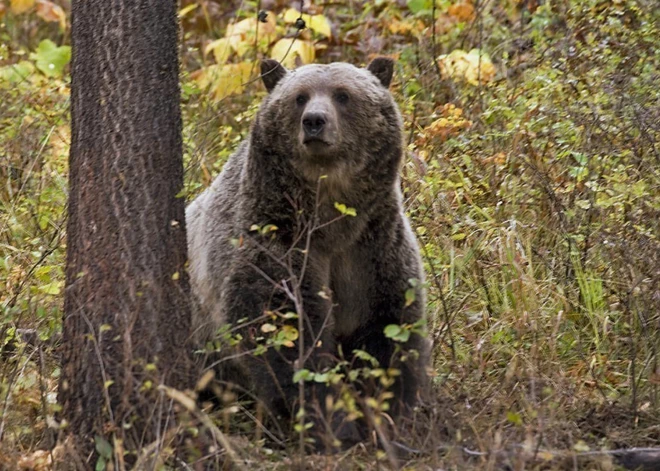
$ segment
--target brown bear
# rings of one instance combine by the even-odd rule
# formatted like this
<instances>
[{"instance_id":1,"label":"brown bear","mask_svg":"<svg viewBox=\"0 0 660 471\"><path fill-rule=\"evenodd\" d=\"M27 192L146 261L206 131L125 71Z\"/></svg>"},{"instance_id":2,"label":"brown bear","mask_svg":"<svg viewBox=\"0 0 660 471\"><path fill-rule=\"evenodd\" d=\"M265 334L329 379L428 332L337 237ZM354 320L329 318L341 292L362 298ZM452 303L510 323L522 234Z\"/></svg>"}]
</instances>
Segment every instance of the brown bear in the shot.
<instances>
[{"instance_id":1,"label":"brown bear","mask_svg":"<svg viewBox=\"0 0 660 471\"><path fill-rule=\"evenodd\" d=\"M338 354L351 361L356 350L369 353L382 367L400 370L390 389L394 396L389 412L395 417L414 406L428 359L426 342L418 327L423 323L425 300L422 265L418 245L403 210L399 175L403 157L402 118L389 90L394 64L389 58L376 58L364 69L345 63L304 66L290 72L273 60L262 61L262 79L269 93L260 107L248 138L239 146L215 181L186 210L191 281L198 306L194 315L195 336L203 343L215 337L219 328L229 323L241 336L237 350L230 355L234 366L244 375L252 391L278 415L293 417L300 394L293 374L303 368L316 373L330 366ZM315 397L324 408L327 385L313 381L304 386L308 404ZM390 325L405 325L399 335L385 335L385 329ZM362 394L376 394L365 385Z\"/></svg>"}]
</instances>

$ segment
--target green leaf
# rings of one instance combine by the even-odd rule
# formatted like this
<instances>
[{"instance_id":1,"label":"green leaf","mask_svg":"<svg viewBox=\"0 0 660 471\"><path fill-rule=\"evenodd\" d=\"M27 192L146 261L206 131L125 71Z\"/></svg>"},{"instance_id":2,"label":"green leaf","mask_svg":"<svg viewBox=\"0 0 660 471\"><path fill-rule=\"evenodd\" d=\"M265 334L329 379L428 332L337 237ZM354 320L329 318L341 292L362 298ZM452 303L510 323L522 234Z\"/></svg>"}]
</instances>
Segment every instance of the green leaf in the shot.
<instances>
[{"instance_id":1,"label":"green leaf","mask_svg":"<svg viewBox=\"0 0 660 471\"><path fill-rule=\"evenodd\" d=\"M394 324L392 324L385 327L384 332L385 336L389 338L393 338L399 334L401 330L401 326Z\"/></svg>"},{"instance_id":2,"label":"green leaf","mask_svg":"<svg viewBox=\"0 0 660 471\"><path fill-rule=\"evenodd\" d=\"M54 282L43 285L38 288L39 291L45 294L52 295L59 295L61 291L61 286L62 282L60 281L54 281Z\"/></svg>"},{"instance_id":3,"label":"green leaf","mask_svg":"<svg viewBox=\"0 0 660 471\"><path fill-rule=\"evenodd\" d=\"M47 39L40 42L35 52L30 54L30 58L35 60L37 68L45 75L49 77L58 77L62 75L65 67L69 62L71 58L71 50L70 46L59 46Z\"/></svg>"},{"instance_id":4,"label":"green leaf","mask_svg":"<svg viewBox=\"0 0 660 471\"><path fill-rule=\"evenodd\" d=\"M355 349L353 353L355 357L364 361L366 361L372 364L372 366L377 367L379 364L378 360L367 352L363 350Z\"/></svg>"},{"instance_id":5,"label":"green leaf","mask_svg":"<svg viewBox=\"0 0 660 471\"><path fill-rule=\"evenodd\" d=\"M306 422L303 428L299 423L294 426L294 430L298 433L300 433L305 430L310 430L308 429L312 428L313 424L312 422Z\"/></svg>"},{"instance_id":6,"label":"green leaf","mask_svg":"<svg viewBox=\"0 0 660 471\"><path fill-rule=\"evenodd\" d=\"M405 342L409 340L410 334L410 330L403 327L399 325L393 324L387 325L384 330L384 333L386 337L398 342Z\"/></svg>"},{"instance_id":7,"label":"green leaf","mask_svg":"<svg viewBox=\"0 0 660 471\"><path fill-rule=\"evenodd\" d=\"M0 82L19 83L25 80L34 73L35 67L30 61L22 61L18 63L6 66L0 68Z\"/></svg>"},{"instance_id":8,"label":"green leaf","mask_svg":"<svg viewBox=\"0 0 660 471\"><path fill-rule=\"evenodd\" d=\"M279 228L275 225L271 224L267 224L260 231L262 235L264 235L270 232L273 232L277 230Z\"/></svg>"},{"instance_id":9,"label":"green leaf","mask_svg":"<svg viewBox=\"0 0 660 471\"><path fill-rule=\"evenodd\" d=\"M107 460L112 459L113 449L110 443L104 438L96 434L95 439L95 447L97 452L99 453L100 457L104 458ZM105 470L105 463L103 468ZM98 462L97 465L98 467Z\"/></svg>"},{"instance_id":10,"label":"green leaf","mask_svg":"<svg viewBox=\"0 0 660 471\"><path fill-rule=\"evenodd\" d=\"M405 291L405 307L409 307L415 301L416 297L415 288L411 288Z\"/></svg>"},{"instance_id":11,"label":"green leaf","mask_svg":"<svg viewBox=\"0 0 660 471\"><path fill-rule=\"evenodd\" d=\"M416 14L421 12L425 10L429 10L433 8L432 0L407 0L407 4L408 8L412 13Z\"/></svg>"},{"instance_id":12,"label":"green leaf","mask_svg":"<svg viewBox=\"0 0 660 471\"><path fill-rule=\"evenodd\" d=\"M304 369L302 369L295 372L293 378L293 382L295 383L312 379L314 375L310 370Z\"/></svg>"},{"instance_id":13,"label":"green leaf","mask_svg":"<svg viewBox=\"0 0 660 471\"><path fill-rule=\"evenodd\" d=\"M101 456L99 456L97 462L96 461L95 471L105 471L106 467L106 460Z\"/></svg>"},{"instance_id":14,"label":"green leaf","mask_svg":"<svg viewBox=\"0 0 660 471\"><path fill-rule=\"evenodd\" d=\"M314 381L317 383L326 383L329 381L329 377L330 373L326 372L327 373L318 373L314 374Z\"/></svg>"},{"instance_id":15,"label":"green leaf","mask_svg":"<svg viewBox=\"0 0 660 471\"><path fill-rule=\"evenodd\" d=\"M512 423L516 425L522 425L522 419L520 415L520 414L511 411L507 411L507 420L511 423Z\"/></svg>"}]
</instances>

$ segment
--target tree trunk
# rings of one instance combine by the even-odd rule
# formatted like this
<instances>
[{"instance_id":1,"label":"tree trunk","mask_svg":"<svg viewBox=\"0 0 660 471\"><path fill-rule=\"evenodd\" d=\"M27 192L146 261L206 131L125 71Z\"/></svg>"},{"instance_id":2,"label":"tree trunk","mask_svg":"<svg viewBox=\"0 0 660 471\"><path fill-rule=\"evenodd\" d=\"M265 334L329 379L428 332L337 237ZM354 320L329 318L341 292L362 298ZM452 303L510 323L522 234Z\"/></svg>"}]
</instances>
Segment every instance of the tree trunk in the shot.
<instances>
[{"instance_id":1,"label":"tree trunk","mask_svg":"<svg viewBox=\"0 0 660 471\"><path fill-rule=\"evenodd\" d=\"M90 459L95 437L101 437L111 445L121 438L123 448L136 450L163 436L171 405L156 388L161 382L180 389L188 385L190 366L187 347L190 331L189 281L185 270L186 254L184 199L178 196L182 189L183 179L176 3L172 0L74 0L72 6L72 139L70 153L70 190L68 212L68 235L62 366L59 396L66 428L81 456Z\"/></svg>"}]
</instances>

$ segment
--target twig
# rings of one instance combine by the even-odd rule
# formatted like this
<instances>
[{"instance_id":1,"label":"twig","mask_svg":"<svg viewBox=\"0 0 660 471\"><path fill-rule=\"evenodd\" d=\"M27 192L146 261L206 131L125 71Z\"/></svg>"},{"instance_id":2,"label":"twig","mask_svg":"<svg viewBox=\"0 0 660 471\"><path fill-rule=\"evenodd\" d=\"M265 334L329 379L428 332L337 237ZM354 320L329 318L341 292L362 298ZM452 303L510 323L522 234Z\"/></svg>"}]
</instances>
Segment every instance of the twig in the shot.
<instances>
[{"instance_id":1,"label":"twig","mask_svg":"<svg viewBox=\"0 0 660 471\"><path fill-rule=\"evenodd\" d=\"M158 388L166 393L166 395L183 406L187 410L206 427L207 427L213 436L223 447L234 465L241 470L247 470L243 464L243 460L239 458L232 446L228 438L213 422L208 415L198 408L194 400L190 398L183 393L173 388L161 384Z\"/></svg>"}]
</instances>

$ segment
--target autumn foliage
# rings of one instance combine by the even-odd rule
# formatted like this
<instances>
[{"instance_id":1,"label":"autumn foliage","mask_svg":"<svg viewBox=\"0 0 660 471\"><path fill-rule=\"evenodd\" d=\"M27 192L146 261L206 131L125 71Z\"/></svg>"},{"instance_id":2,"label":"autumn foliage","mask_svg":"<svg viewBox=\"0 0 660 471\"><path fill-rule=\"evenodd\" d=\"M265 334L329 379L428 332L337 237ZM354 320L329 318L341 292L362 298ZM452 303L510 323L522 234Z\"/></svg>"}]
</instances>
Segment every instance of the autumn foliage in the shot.
<instances>
[{"instance_id":1,"label":"autumn foliage","mask_svg":"<svg viewBox=\"0 0 660 471\"><path fill-rule=\"evenodd\" d=\"M264 92L258 76L260 58L273 57L290 67L313 62L346 61L364 65L372 56L385 54L397 59L393 91L404 115L407 152L403 172L404 203L422 247L429 294L427 310L433 350L432 393L397 439L408 468L481 469L614 469L615 457L593 453L603 449L660 446L660 328L660 172L660 56L658 52L660 14L652 0L483 1L426 0L307 2L278 0L257 2L185 0L179 12L182 26L181 75L186 187L181 196L190 199L207 187L245 134ZM55 390L59 373L57 346L61 325L67 161L69 141L69 2L65 0L1 0L0 9L0 175L0 375L0 468L45 469L57 455L40 451L55 445L59 427ZM235 459L250 469L292 467L296 456L255 425L257 413L230 397L226 408L193 417L184 436L189 450L186 461L218 466ZM309 457L308 465L371 469L392 465L391 451L374 449L372 443L341 456ZM221 445L200 431L215 427L231 440ZM163 447L163 461L174 460L172 448Z\"/></svg>"}]
</instances>

